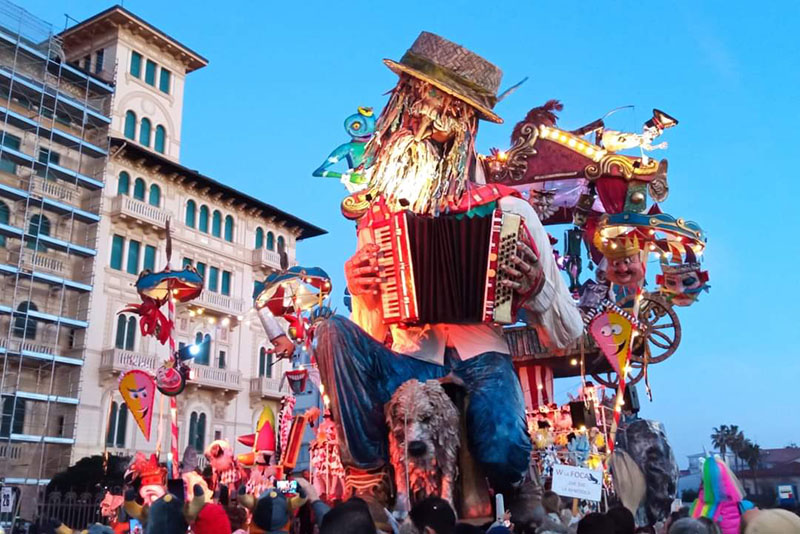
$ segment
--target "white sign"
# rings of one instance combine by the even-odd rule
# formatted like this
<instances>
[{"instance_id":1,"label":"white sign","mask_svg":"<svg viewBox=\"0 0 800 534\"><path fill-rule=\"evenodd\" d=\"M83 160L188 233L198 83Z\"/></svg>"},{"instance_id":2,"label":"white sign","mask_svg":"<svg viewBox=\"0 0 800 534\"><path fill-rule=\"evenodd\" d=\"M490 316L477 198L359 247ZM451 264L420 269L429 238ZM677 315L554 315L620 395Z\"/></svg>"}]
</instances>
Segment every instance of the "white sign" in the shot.
<instances>
[{"instance_id":1,"label":"white sign","mask_svg":"<svg viewBox=\"0 0 800 534\"><path fill-rule=\"evenodd\" d=\"M779 500L794 500L794 495L793 486L789 485L779 485L778 490Z\"/></svg>"},{"instance_id":2,"label":"white sign","mask_svg":"<svg viewBox=\"0 0 800 534\"><path fill-rule=\"evenodd\" d=\"M13 513L14 509L14 503L15 499L12 487L2 487L2 493L0 493L0 513Z\"/></svg>"},{"instance_id":3,"label":"white sign","mask_svg":"<svg viewBox=\"0 0 800 534\"><path fill-rule=\"evenodd\" d=\"M553 465L552 491L563 497L569 497L597 502L601 500L603 481L603 473L599 470L593 470L566 465Z\"/></svg>"}]
</instances>

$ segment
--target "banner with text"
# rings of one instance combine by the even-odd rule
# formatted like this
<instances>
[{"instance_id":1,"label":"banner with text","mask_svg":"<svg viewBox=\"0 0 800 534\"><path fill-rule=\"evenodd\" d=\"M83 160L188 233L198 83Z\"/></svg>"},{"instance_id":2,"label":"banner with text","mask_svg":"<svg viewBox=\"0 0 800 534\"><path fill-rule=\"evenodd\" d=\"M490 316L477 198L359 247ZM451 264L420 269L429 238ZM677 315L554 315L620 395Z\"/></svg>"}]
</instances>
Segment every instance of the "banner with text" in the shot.
<instances>
[{"instance_id":1,"label":"banner with text","mask_svg":"<svg viewBox=\"0 0 800 534\"><path fill-rule=\"evenodd\" d=\"M603 472L599 470L594 470L566 465L555 465L553 468L552 491L563 497L569 497L591 501L600 501L602 496L603 478Z\"/></svg>"}]
</instances>

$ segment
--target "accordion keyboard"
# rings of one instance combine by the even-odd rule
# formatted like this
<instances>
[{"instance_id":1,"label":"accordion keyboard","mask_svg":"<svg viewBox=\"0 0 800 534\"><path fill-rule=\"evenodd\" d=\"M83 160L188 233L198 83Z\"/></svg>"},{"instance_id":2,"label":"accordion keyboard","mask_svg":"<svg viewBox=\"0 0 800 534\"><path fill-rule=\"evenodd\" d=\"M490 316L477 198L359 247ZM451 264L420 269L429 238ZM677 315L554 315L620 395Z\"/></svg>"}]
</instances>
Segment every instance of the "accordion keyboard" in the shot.
<instances>
[{"instance_id":1,"label":"accordion keyboard","mask_svg":"<svg viewBox=\"0 0 800 534\"><path fill-rule=\"evenodd\" d=\"M395 271L395 260L393 252L394 224L383 224L372 229L375 243L379 247L378 260L379 275L381 279L380 290L384 320L388 322L393 322L400 319L400 303L398 281Z\"/></svg>"},{"instance_id":2,"label":"accordion keyboard","mask_svg":"<svg viewBox=\"0 0 800 534\"><path fill-rule=\"evenodd\" d=\"M502 266L514 267L513 260L517 253L517 244L520 228L521 218L513 214L504 214L502 228L499 239L497 254L497 277L495 281L495 290L493 306L493 318L495 322L506 324L514 323L512 300L513 300L513 290L500 282L509 278Z\"/></svg>"}]
</instances>

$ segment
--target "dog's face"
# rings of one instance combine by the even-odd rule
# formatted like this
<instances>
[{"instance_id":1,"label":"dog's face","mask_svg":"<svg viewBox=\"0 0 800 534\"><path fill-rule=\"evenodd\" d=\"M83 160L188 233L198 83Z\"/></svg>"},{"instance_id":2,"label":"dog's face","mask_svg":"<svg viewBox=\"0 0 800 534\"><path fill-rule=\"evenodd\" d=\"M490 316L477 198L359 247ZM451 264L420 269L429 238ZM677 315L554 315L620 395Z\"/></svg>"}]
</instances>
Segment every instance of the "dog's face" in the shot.
<instances>
[{"instance_id":1,"label":"dog's face","mask_svg":"<svg viewBox=\"0 0 800 534\"><path fill-rule=\"evenodd\" d=\"M409 470L428 473L445 468L440 464L445 447L451 447L457 436L459 421L458 412L440 384L435 381L422 382L412 380L405 383L396 391L386 409L387 423L390 429L390 444L394 450L393 457L407 458Z\"/></svg>"}]
</instances>

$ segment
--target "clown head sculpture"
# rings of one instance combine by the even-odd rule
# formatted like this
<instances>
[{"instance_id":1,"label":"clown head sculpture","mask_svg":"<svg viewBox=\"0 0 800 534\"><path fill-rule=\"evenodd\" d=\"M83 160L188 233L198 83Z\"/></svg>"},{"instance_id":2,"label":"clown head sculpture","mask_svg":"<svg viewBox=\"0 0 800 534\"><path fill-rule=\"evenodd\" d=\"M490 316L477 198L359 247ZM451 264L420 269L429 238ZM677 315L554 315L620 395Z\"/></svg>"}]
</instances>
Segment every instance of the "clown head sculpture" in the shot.
<instances>
[{"instance_id":1,"label":"clown head sculpture","mask_svg":"<svg viewBox=\"0 0 800 534\"><path fill-rule=\"evenodd\" d=\"M127 471L125 475L126 480L130 481L138 478L141 484L139 493L145 504L149 504L154 502L166 494L166 469L159 464L154 454L148 457L141 453L137 453Z\"/></svg>"},{"instance_id":2,"label":"clown head sculpture","mask_svg":"<svg viewBox=\"0 0 800 534\"><path fill-rule=\"evenodd\" d=\"M605 261L604 272L607 280L618 285L630 288L638 287L645 276L645 267L641 259L641 248L637 236L629 237L604 238L598 231L594 239L595 247L603 254Z\"/></svg>"},{"instance_id":3,"label":"clown head sculpture","mask_svg":"<svg viewBox=\"0 0 800 534\"><path fill-rule=\"evenodd\" d=\"M707 271L702 271L699 263L693 250L687 246L685 262L676 265L662 264L662 274L655 276L661 294L675 306L689 306L697 300L701 292L709 290L708 282L709 278Z\"/></svg>"}]
</instances>

